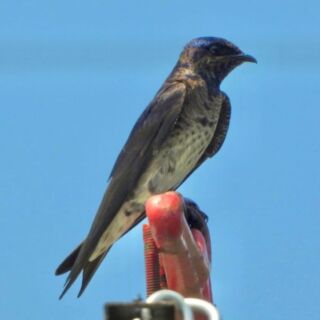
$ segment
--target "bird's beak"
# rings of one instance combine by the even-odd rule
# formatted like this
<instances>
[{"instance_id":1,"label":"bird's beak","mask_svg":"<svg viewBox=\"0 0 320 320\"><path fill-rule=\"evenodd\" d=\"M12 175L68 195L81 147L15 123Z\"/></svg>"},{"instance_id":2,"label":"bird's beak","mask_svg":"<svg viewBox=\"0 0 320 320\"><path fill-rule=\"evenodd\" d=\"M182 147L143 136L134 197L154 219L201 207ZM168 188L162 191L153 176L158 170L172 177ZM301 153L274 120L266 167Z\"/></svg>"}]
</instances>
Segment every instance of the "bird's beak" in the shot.
<instances>
[{"instance_id":1,"label":"bird's beak","mask_svg":"<svg viewBox=\"0 0 320 320\"><path fill-rule=\"evenodd\" d=\"M253 56L246 54L242 53L240 54L235 56L235 57L238 61L242 63L243 62L248 62L257 63L257 61Z\"/></svg>"}]
</instances>

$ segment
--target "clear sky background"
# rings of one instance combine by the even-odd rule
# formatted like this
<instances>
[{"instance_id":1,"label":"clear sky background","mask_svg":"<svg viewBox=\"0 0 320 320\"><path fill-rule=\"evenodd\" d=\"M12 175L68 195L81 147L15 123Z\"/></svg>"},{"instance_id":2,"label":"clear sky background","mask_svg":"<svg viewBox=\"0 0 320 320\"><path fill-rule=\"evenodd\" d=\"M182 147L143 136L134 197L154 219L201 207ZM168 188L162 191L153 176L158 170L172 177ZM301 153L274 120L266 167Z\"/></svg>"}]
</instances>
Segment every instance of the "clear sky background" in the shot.
<instances>
[{"instance_id":1,"label":"clear sky background","mask_svg":"<svg viewBox=\"0 0 320 320\"><path fill-rule=\"evenodd\" d=\"M183 46L192 38L200 36L220 36L231 40L246 52L255 56L259 63L240 66L224 81L222 88L230 97L233 108L231 126L224 146L215 158L208 161L184 184L180 191L197 202L210 217L214 259L212 268L214 297L224 319L248 320L319 319L320 309L320 165L320 26L318 1L248 1L184 0L138 1L78 1L0 0L0 255L0 319L67 319L71 320L102 319L102 305L108 301L129 301L145 294L144 272L141 225L114 246L81 299L76 298L80 283L76 284L62 301L57 300L66 278L53 276L56 266L87 233L104 191L111 168L135 121L156 92L174 65Z\"/></svg>"}]
</instances>

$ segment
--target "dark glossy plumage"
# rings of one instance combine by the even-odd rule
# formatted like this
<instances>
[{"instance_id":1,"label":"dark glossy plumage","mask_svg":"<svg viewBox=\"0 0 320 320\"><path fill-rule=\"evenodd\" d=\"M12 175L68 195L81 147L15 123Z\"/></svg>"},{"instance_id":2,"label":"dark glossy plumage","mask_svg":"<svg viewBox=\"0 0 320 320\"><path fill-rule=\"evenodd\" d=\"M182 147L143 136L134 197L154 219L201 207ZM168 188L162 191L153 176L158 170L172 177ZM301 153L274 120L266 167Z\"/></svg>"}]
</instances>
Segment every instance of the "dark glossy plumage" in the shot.
<instances>
[{"instance_id":1,"label":"dark glossy plumage","mask_svg":"<svg viewBox=\"0 0 320 320\"><path fill-rule=\"evenodd\" d=\"M203 161L212 156L219 150L225 138L228 128L231 110L230 102L226 95L220 91L220 84L224 77L235 67L246 61L255 62L254 58L244 54L235 46L224 39L208 37L195 39L188 43L182 53L176 66L155 97L140 117L134 127L111 172L109 184L87 237L80 246L69 255L57 269L56 274L61 274L70 271L62 297L83 270L83 281L79 295L83 292L97 268L114 242L144 218L144 202L152 194L176 189Z\"/></svg>"}]
</instances>

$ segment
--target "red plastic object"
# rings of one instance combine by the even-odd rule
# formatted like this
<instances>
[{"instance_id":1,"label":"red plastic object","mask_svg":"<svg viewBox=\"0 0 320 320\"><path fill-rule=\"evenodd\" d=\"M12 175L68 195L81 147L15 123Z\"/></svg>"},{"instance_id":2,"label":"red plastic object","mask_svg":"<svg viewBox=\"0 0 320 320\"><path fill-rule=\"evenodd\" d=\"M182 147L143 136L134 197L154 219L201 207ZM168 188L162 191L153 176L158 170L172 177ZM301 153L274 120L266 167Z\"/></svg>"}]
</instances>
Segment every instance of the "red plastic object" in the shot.
<instances>
[{"instance_id":1,"label":"red plastic object","mask_svg":"<svg viewBox=\"0 0 320 320\"><path fill-rule=\"evenodd\" d=\"M210 248L210 244L207 244L204 236L198 229L190 229L185 218L184 211L184 204L182 196L175 192L168 192L163 194L152 196L146 203L146 213L149 220L149 225L144 225L145 254L146 258L147 288L148 295L164 287L178 292L186 297L194 297L204 299L213 303L212 298L210 280L210 253L207 248Z\"/></svg>"}]
</instances>

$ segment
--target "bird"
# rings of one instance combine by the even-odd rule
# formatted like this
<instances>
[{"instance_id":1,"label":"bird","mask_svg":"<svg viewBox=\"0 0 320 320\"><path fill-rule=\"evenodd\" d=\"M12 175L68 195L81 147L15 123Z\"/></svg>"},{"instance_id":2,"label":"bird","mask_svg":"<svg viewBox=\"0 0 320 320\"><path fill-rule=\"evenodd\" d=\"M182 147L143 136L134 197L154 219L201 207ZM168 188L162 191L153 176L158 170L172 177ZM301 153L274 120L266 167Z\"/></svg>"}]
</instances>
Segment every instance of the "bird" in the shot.
<instances>
[{"instance_id":1,"label":"bird","mask_svg":"<svg viewBox=\"0 0 320 320\"><path fill-rule=\"evenodd\" d=\"M57 268L55 274L59 275L69 272L62 292L59 298L61 299L77 278L82 271L82 282L78 297L82 294L92 277L114 243L139 223L145 216L144 202L153 195L175 190L207 159L215 155L221 147L224 141L228 130L231 112L231 105L228 96L220 89L220 85L225 77L235 68L245 62L257 62L253 56L246 54L235 45L226 39L215 37L200 37L192 40L185 45L174 68L149 104L138 119L133 128L111 171L107 187L93 222L85 239Z\"/></svg>"}]
</instances>

